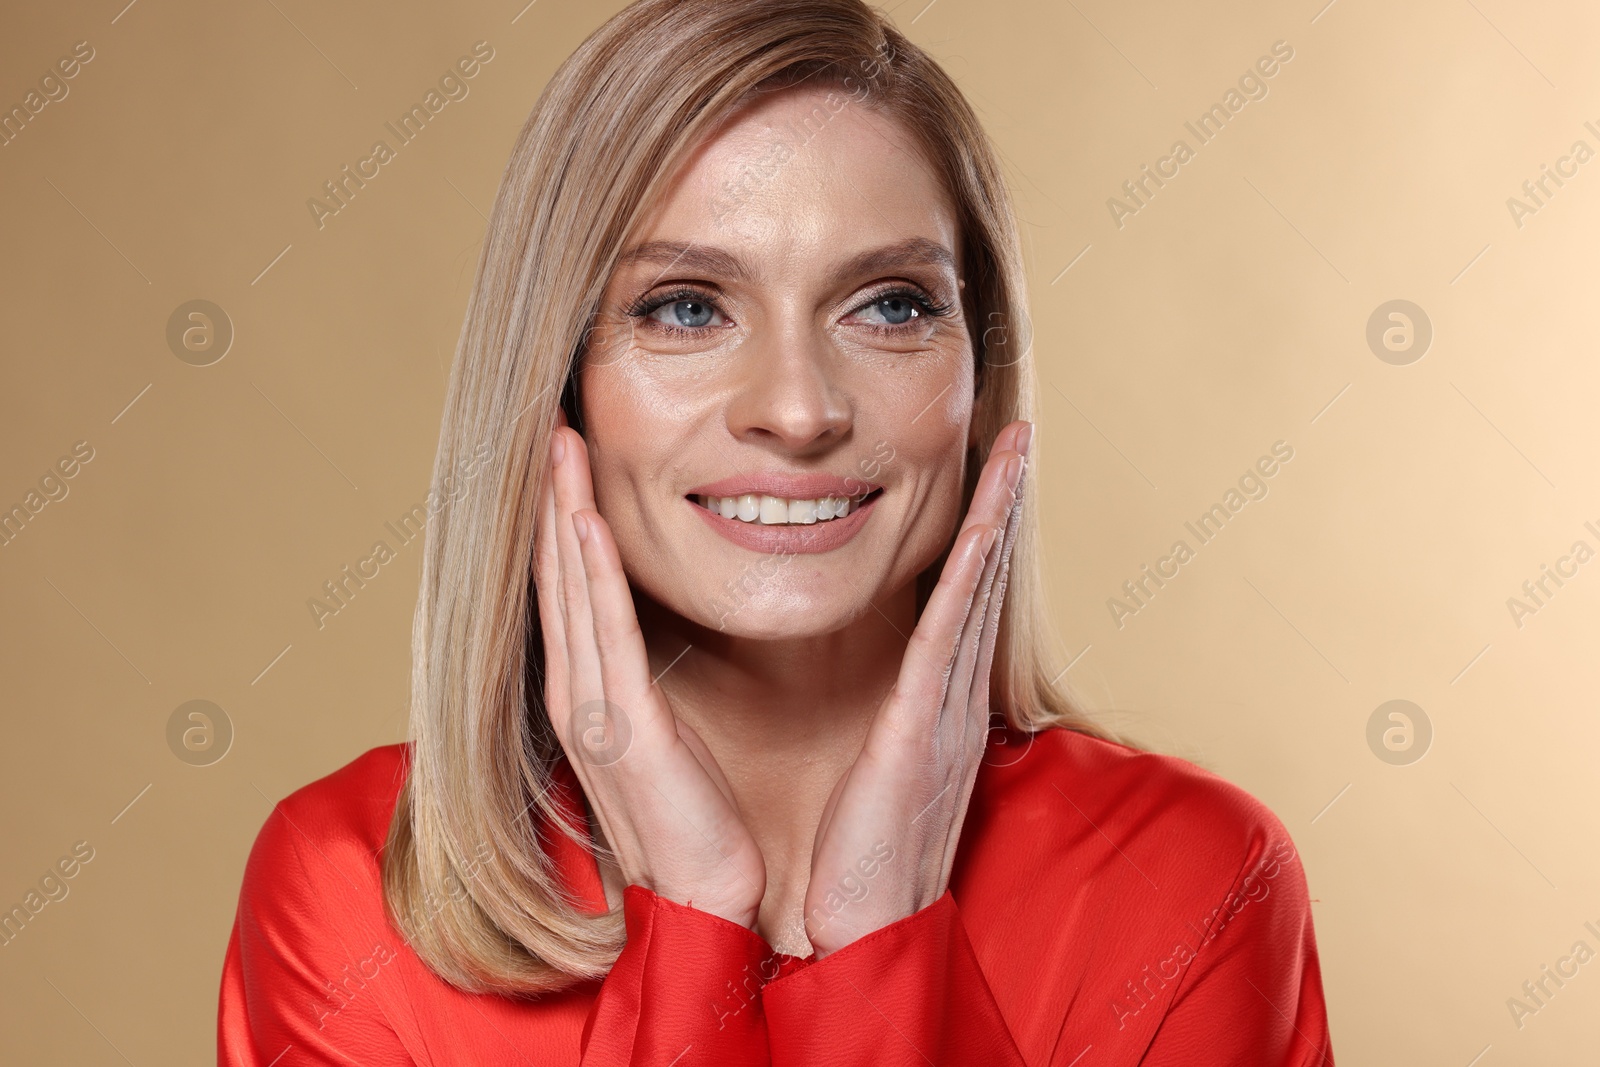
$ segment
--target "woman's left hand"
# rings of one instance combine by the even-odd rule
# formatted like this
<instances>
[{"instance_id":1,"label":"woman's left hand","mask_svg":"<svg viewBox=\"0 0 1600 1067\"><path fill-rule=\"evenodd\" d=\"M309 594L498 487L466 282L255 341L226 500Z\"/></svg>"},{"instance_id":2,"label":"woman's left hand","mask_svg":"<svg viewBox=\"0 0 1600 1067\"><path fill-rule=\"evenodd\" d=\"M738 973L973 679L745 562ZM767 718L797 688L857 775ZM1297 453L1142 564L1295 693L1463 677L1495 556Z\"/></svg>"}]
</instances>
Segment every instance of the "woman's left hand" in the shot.
<instances>
[{"instance_id":1,"label":"woman's left hand","mask_svg":"<svg viewBox=\"0 0 1600 1067\"><path fill-rule=\"evenodd\" d=\"M1020 510L1020 485L1033 426L1014 421L998 434L939 580L909 640L896 683L875 714L860 755L836 786L824 809L815 840L805 907L806 932L818 959L865 935L913 914L940 897L946 889L973 785L990 730L989 676L1004 595L1010 552Z\"/></svg>"}]
</instances>

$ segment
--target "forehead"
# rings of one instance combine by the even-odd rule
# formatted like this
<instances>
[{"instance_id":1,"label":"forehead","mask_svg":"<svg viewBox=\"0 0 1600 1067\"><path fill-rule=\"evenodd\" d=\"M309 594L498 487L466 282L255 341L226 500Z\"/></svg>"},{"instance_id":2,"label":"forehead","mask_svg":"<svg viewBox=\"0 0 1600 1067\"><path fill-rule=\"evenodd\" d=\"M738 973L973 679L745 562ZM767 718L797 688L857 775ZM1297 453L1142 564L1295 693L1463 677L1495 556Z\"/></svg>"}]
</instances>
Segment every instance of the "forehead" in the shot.
<instances>
[{"instance_id":1,"label":"forehead","mask_svg":"<svg viewBox=\"0 0 1600 1067\"><path fill-rule=\"evenodd\" d=\"M737 109L695 146L669 184L662 199L630 244L662 239L719 245L771 270L793 269L805 263L824 265L851 259L863 250L920 238L942 245L959 256L957 219L943 184L914 134L894 115L866 108L842 88L817 86L763 93Z\"/></svg>"}]
</instances>

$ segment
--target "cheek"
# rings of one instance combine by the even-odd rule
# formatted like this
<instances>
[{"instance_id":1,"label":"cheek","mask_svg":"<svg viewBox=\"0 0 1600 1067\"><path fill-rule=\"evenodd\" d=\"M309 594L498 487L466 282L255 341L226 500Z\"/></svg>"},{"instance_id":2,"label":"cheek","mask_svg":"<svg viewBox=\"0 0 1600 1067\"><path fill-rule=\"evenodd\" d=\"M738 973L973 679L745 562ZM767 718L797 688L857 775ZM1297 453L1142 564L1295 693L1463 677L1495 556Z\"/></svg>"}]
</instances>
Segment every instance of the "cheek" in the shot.
<instances>
[{"instance_id":1,"label":"cheek","mask_svg":"<svg viewBox=\"0 0 1600 1067\"><path fill-rule=\"evenodd\" d=\"M970 400L952 399L948 395L914 422L900 425L886 432L880 445L883 473L880 480L900 493L904 527L900 541L910 564L920 570L946 548L962 516L965 479L968 473L967 416L970 412Z\"/></svg>"},{"instance_id":2,"label":"cheek","mask_svg":"<svg viewBox=\"0 0 1600 1067\"><path fill-rule=\"evenodd\" d=\"M586 363L581 379L584 437L588 449L595 505L613 531L625 564L633 571L662 556L669 539L664 525L683 520L676 510L685 507L673 489L685 483L691 469L716 469L718 454L707 445L705 412L717 403L716 391L705 383L681 383L631 359Z\"/></svg>"},{"instance_id":3,"label":"cheek","mask_svg":"<svg viewBox=\"0 0 1600 1067\"><path fill-rule=\"evenodd\" d=\"M611 363L584 368L581 384L584 438L587 448L596 507L611 527L627 559L629 543L639 523L637 499L644 472L655 468L659 460L658 450L668 418L655 411L651 393L636 386Z\"/></svg>"},{"instance_id":4,"label":"cheek","mask_svg":"<svg viewBox=\"0 0 1600 1067\"><path fill-rule=\"evenodd\" d=\"M698 408L703 406L711 391L705 381L679 381L682 369L626 356L584 366L581 383L586 440L624 456L647 457L653 453L670 452L673 441L684 436L687 427L695 423Z\"/></svg>"},{"instance_id":5,"label":"cheek","mask_svg":"<svg viewBox=\"0 0 1600 1067\"><path fill-rule=\"evenodd\" d=\"M909 414L884 428L874 452L889 470L902 464L905 477L925 482L930 498L959 500L968 451L968 438L973 410L972 384L947 371L919 384L900 408Z\"/></svg>"}]
</instances>

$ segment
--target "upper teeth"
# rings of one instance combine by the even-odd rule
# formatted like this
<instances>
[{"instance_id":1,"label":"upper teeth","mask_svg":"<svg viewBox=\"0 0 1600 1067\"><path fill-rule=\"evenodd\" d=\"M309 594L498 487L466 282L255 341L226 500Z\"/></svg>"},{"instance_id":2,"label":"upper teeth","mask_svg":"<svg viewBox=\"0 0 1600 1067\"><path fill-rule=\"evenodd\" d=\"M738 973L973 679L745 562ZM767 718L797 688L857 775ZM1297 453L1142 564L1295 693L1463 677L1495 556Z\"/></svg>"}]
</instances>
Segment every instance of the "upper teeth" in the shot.
<instances>
[{"instance_id":1,"label":"upper teeth","mask_svg":"<svg viewBox=\"0 0 1600 1067\"><path fill-rule=\"evenodd\" d=\"M695 497L701 505L725 518L760 524L810 524L842 517L849 513L854 503L850 497L829 497L793 500L758 494L745 494L725 497L702 495Z\"/></svg>"}]
</instances>

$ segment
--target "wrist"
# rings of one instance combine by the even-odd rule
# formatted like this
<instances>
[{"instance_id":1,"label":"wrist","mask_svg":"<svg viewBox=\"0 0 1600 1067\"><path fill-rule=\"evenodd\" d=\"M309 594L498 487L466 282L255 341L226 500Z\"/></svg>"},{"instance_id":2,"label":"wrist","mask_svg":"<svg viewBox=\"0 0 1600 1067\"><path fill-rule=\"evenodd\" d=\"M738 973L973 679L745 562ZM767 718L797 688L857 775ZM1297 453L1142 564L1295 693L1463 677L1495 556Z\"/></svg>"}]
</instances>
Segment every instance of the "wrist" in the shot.
<instances>
[{"instance_id":1,"label":"wrist","mask_svg":"<svg viewBox=\"0 0 1600 1067\"><path fill-rule=\"evenodd\" d=\"M651 885L642 881L630 882L630 887L645 891L663 902L712 916L754 932L759 921L759 905L749 906L734 902L722 902L711 896L698 896L661 886Z\"/></svg>"},{"instance_id":2,"label":"wrist","mask_svg":"<svg viewBox=\"0 0 1600 1067\"><path fill-rule=\"evenodd\" d=\"M819 906L807 914L807 936L814 950L817 961L879 931L898 924L924 912L943 897L944 890L908 896L895 907L883 906L880 899L877 909L852 908L849 901L842 907Z\"/></svg>"}]
</instances>

